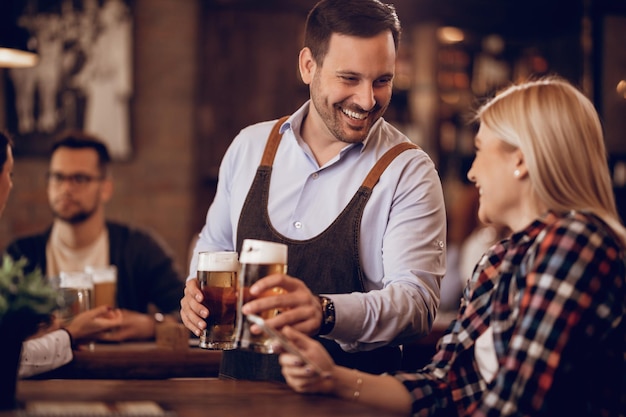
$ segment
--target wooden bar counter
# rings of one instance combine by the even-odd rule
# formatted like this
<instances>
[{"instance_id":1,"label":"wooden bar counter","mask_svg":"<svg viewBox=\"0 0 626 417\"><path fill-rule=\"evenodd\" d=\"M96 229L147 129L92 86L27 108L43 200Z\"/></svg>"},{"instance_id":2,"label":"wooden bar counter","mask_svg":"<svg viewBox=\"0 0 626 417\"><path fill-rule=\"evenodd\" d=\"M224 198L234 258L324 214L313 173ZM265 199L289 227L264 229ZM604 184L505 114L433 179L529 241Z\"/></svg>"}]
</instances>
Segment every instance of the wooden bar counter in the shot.
<instances>
[{"instance_id":1,"label":"wooden bar counter","mask_svg":"<svg viewBox=\"0 0 626 417\"><path fill-rule=\"evenodd\" d=\"M216 377L218 374L222 352L202 349L196 346L190 346L183 349L176 349L160 346L154 342L125 342L117 344L106 344L98 343L90 350L86 346L74 351L74 358L69 364L54 370L32 377L36 379L63 378L68 379L160 379L190 377Z\"/></svg>"},{"instance_id":2,"label":"wooden bar counter","mask_svg":"<svg viewBox=\"0 0 626 417\"><path fill-rule=\"evenodd\" d=\"M394 415L363 405L356 401L347 401L320 395L304 395L293 392L286 384L270 382L220 380L213 378L197 379L136 380L23 380L18 382L17 399L20 405L19 410L1 414L7 417L51 417L96 415L95 410L101 409L97 415L122 417L134 415L164 417L253 416L257 417L332 416L384 417ZM156 407L161 411L141 412L119 412L133 405L137 408ZM93 414L84 410L87 406L94 408Z\"/></svg>"}]
</instances>

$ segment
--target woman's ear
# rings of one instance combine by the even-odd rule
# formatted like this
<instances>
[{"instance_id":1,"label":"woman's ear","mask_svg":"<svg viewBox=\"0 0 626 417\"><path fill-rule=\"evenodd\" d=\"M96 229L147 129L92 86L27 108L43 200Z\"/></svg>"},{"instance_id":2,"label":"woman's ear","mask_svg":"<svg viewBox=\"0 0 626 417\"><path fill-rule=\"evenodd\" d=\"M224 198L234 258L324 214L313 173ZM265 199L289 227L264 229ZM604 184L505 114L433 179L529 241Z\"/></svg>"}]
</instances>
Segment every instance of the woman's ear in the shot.
<instances>
[{"instance_id":1,"label":"woman's ear","mask_svg":"<svg viewBox=\"0 0 626 417\"><path fill-rule=\"evenodd\" d=\"M528 175L528 170L526 165L524 156L520 150L516 148L515 152L515 156L516 166L514 172L515 177L521 179L526 178Z\"/></svg>"}]
</instances>

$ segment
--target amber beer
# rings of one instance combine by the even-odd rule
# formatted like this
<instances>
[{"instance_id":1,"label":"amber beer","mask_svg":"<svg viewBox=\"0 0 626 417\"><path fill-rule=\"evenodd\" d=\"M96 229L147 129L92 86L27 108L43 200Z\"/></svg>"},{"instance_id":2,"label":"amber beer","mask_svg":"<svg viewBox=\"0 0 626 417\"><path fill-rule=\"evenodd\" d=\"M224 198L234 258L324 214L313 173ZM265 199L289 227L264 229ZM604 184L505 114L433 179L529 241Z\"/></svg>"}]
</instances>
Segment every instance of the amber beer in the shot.
<instances>
[{"instance_id":1,"label":"amber beer","mask_svg":"<svg viewBox=\"0 0 626 417\"><path fill-rule=\"evenodd\" d=\"M239 294L237 310L237 330L236 347L263 353L274 353L270 337L264 333L257 335L251 333L249 329L250 324L241 313L241 307L247 302L253 299L249 291L250 286L265 276L278 273L285 274L287 270L287 246L279 243L249 239L243 241L240 258L241 268L239 279ZM257 297L265 297L283 293L283 288L275 287L264 292ZM259 313L262 318L267 319L275 316L279 313L278 309L272 309Z\"/></svg>"},{"instance_id":2,"label":"amber beer","mask_svg":"<svg viewBox=\"0 0 626 417\"><path fill-rule=\"evenodd\" d=\"M237 273L239 269L239 264L236 252L200 252L198 259L198 269L197 276L204 299L203 303L209 311L209 316L206 320L207 328L201 333L199 346L206 349L232 349L234 344L234 333L236 316L237 294Z\"/></svg>"},{"instance_id":3,"label":"amber beer","mask_svg":"<svg viewBox=\"0 0 626 417\"><path fill-rule=\"evenodd\" d=\"M94 306L97 307L103 305L114 307L116 306L117 278L117 269L115 265L111 265L103 268L86 267L86 272L91 274L94 286Z\"/></svg>"}]
</instances>

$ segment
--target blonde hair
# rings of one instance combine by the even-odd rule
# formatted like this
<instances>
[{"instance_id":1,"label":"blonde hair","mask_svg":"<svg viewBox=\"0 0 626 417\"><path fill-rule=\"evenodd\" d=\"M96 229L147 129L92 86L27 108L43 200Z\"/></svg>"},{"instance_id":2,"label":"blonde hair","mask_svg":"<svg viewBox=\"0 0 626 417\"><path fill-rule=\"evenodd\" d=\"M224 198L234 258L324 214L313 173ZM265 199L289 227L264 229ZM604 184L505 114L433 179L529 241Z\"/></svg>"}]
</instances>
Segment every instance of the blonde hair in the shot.
<instances>
[{"instance_id":1,"label":"blonde hair","mask_svg":"<svg viewBox=\"0 0 626 417\"><path fill-rule=\"evenodd\" d=\"M593 213L604 221L620 239L622 246L626 246L626 230L619 220L609 172L602 128L598 115L592 103L579 91L565 80L557 77L549 77L508 87L478 110L476 119L490 128L505 142L519 149L524 156L531 184L537 198L549 209L558 213L574 210Z\"/></svg>"}]
</instances>

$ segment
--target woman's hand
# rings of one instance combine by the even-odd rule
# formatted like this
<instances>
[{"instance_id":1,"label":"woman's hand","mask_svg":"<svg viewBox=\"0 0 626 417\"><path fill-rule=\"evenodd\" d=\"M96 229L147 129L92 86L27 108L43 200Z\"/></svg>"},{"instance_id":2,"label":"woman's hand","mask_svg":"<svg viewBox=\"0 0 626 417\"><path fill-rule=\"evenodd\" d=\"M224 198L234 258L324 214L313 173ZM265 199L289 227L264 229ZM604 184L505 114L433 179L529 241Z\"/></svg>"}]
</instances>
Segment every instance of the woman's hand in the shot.
<instances>
[{"instance_id":1,"label":"woman's hand","mask_svg":"<svg viewBox=\"0 0 626 417\"><path fill-rule=\"evenodd\" d=\"M100 306L79 314L74 317L70 323L64 327L70 334L74 342L84 339L95 339L97 335L115 328L121 325L122 321L122 312L119 310L115 310L107 306Z\"/></svg>"},{"instance_id":2,"label":"woman's hand","mask_svg":"<svg viewBox=\"0 0 626 417\"><path fill-rule=\"evenodd\" d=\"M316 371L313 367L309 365L296 355L289 353L281 353L279 359L282 369L282 373L286 380L289 386L297 392L306 393L331 393L334 389L334 383L332 377L333 372L336 366L328 353L320 343L310 338L304 334L286 325L282 330L283 335L296 346L303 356L309 361L314 363L321 372Z\"/></svg>"}]
</instances>

